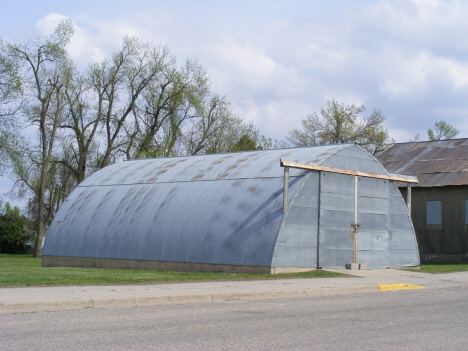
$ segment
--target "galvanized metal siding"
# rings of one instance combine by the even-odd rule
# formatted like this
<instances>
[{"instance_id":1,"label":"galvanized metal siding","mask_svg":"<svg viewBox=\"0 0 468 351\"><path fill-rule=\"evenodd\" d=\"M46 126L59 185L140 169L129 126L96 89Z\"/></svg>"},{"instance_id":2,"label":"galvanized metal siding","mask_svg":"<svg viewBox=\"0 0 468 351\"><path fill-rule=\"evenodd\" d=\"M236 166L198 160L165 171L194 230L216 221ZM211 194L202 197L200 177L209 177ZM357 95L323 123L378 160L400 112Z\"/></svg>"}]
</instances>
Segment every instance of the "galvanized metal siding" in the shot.
<instances>
[{"instance_id":1,"label":"galvanized metal siding","mask_svg":"<svg viewBox=\"0 0 468 351\"><path fill-rule=\"evenodd\" d=\"M353 176L327 172L322 172L321 176L320 193L319 241L319 266L329 268L344 268L347 263L353 262L353 254L354 250L351 224L354 223L354 189Z\"/></svg>"},{"instance_id":2,"label":"galvanized metal siding","mask_svg":"<svg viewBox=\"0 0 468 351\"><path fill-rule=\"evenodd\" d=\"M279 165L280 159L319 164L339 150L348 148L354 145L336 145L329 146L223 154L130 161L112 165L90 176L74 190L55 217L47 235L43 250L43 255L58 256L144 260L262 266L270 266L282 212L283 169ZM291 170L290 197L293 197L305 172L301 170Z\"/></svg>"},{"instance_id":3,"label":"galvanized metal siding","mask_svg":"<svg viewBox=\"0 0 468 351\"><path fill-rule=\"evenodd\" d=\"M308 148L258 151L241 153L131 161L110 166L92 175L76 188L59 210L50 228L44 244L43 256L79 257L256 266L293 267L315 267L317 263L317 240L320 241L319 266L342 268L353 260L353 246L351 225L354 220L354 189L352 176L290 169L290 205L284 217L282 212L283 170L279 165L280 159L301 163L310 163L373 173L386 174L377 161L360 147L353 145L334 145ZM381 267L384 235L382 227L385 205L381 203L386 194L377 183L363 186L359 196L360 215L369 237L360 243L358 255L375 248L378 263L374 265ZM397 218L398 229L393 229L390 220L389 262L408 262L401 259L391 260L390 248L399 255L413 254L417 249L413 242L403 254L400 247L391 246L390 240L400 236L407 240L407 222ZM391 195L389 211L405 209L401 194ZM374 253L370 253L368 265L373 266ZM319 188L319 176L323 180Z\"/></svg>"},{"instance_id":4,"label":"galvanized metal siding","mask_svg":"<svg viewBox=\"0 0 468 351\"><path fill-rule=\"evenodd\" d=\"M272 261L272 267L317 267L317 244L319 201L319 172L313 171L307 175L289 205L280 228Z\"/></svg>"},{"instance_id":5,"label":"galvanized metal siding","mask_svg":"<svg viewBox=\"0 0 468 351\"><path fill-rule=\"evenodd\" d=\"M369 268L388 268L389 206L389 181L372 178L361 177L358 181L357 214L357 220L360 225L357 236L357 261L363 263L367 263Z\"/></svg>"},{"instance_id":6,"label":"galvanized metal siding","mask_svg":"<svg viewBox=\"0 0 468 351\"><path fill-rule=\"evenodd\" d=\"M354 222L354 176L322 173L321 194L320 192L319 266L325 267L344 268L347 263L353 263L354 257L353 230L351 226ZM361 177L358 181L357 216L359 227L357 238L357 261L363 263L367 263L369 268L386 268L388 263L388 188L388 182L383 180ZM382 165L372 156L360 147L355 147L337 151L334 156L321 163L325 166L379 174L388 174Z\"/></svg>"},{"instance_id":7,"label":"galvanized metal siding","mask_svg":"<svg viewBox=\"0 0 468 351\"><path fill-rule=\"evenodd\" d=\"M420 262L418 246L412 222L409 216L408 210L401 195L394 182L390 182L389 191L389 229L388 252L388 261L390 267L419 266Z\"/></svg>"},{"instance_id":8,"label":"galvanized metal siding","mask_svg":"<svg viewBox=\"0 0 468 351\"><path fill-rule=\"evenodd\" d=\"M323 166L332 167L342 169L366 172L370 173L381 174L387 174L387 172L383 166L371 155L360 146L354 145L353 147L337 150L333 156L328 158L324 161L322 163Z\"/></svg>"},{"instance_id":9,"label":"galvanized metal siding","mask_svg":"<svg viewBox=\"0 0 468 351\"><path fill-rule=\"evenodd\" d=\"M102 258L241 265L270 266L276 239L276 234L282 215L282 178L266 178L262 179L249 179L147 184L122 186L78 187L63 206L50 228L43 254L57 256ZM295 193L302 177L291 179L291 197Z\"/></svg>"}]
</instances>

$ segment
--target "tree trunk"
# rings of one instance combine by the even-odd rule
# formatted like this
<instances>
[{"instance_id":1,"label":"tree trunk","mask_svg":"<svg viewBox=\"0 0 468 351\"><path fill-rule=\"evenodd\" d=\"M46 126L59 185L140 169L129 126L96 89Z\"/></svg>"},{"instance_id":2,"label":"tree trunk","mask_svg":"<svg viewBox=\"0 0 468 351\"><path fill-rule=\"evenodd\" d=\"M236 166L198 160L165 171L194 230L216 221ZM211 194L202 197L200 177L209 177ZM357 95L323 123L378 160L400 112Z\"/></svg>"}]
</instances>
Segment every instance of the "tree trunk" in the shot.
<instances>
[{"instance_id":1,"label":"tree trunk","mask_svg":"<svg viewBox=\"0 0 468 351\"><path fill-rule=\"evenodd\" d=\"M43 104L40 126L42 147L42 161L40 177L39 194L38 222L37 234L35 252L35 257L41 257L42 253L42 248L45 236L45 225L44 221L45 209L45 195L46 179L49 162L47 135L46 125L45 117L46 119L46 110L44 102Z\"/></svg>"},{"instance_id":2,"label":"tree trunk","mask_svg":"<svg viewBox=\"0 0 468 351\"><path fill-rule=\"evenodd\" d=\"M45 168L43 168L41 172L41 179L39 199L38 220L38 225L36 242L35 253L35 257L41 257L42 253L42 248L45 236L44 214L45 212Z\"/></svg>"}]
</instances>

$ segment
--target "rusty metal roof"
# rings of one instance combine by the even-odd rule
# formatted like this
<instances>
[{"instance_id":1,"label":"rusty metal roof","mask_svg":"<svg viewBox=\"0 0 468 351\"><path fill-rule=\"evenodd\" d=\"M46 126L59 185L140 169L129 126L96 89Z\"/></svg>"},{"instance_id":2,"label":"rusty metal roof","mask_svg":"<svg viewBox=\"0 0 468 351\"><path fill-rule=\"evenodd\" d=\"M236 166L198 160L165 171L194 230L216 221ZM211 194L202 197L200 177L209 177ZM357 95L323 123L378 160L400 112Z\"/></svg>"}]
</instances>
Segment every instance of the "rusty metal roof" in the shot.
<instances>
[{"instance_id":1,"label":"rusty metal roof","mask_svg":"<svg viewBox=\"0 0 468 351\"><path fill-rule=\"evenodd\" d=\"M452 185L468 185L468 139L455 139L448 140L402 143L395 144L377 157L388 172L417 176L419 183L414 186L423 187L436 187Z\"/></svg>"}]
</instances>

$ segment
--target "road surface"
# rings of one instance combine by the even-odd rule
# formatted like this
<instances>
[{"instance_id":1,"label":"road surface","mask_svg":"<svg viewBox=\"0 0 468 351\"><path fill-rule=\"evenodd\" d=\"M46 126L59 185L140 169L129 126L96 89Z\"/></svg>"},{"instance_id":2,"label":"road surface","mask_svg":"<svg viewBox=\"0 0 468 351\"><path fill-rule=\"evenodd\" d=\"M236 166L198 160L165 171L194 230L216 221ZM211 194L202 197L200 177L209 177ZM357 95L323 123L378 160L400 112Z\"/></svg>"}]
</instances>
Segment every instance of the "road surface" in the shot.
<instances>
[{"instance_id":1,"label":"road surface","mask_svg":"<svg viewBox=\"0 0 468 351\"><path fill-rule=\"evenodd\" d=\"M269 299L248 301L243 300L219 302L141 307L91 308L69 311L16 313L0 315L0 350L7 350L178 350L464 350L468 349L468 290L461 288L405 290L352 294Z\"/></svg>"}]
</instances>

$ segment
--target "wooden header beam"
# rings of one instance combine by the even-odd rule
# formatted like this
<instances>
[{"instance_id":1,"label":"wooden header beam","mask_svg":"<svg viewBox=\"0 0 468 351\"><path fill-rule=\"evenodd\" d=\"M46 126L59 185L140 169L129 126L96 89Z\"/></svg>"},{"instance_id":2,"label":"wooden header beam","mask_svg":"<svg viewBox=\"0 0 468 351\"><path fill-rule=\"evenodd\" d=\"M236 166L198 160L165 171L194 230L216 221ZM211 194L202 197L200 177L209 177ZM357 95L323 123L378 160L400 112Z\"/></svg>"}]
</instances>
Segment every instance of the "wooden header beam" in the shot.
<instances>
[{"instance_id":1,"label":"wooden header beam","mask_svg":"<svg viewBox=\"0 0 468 351\"><path fill-rule=\"evenodd\" d=\"M310 164L303 164L299 163L280 160L281 167L296 168L301 169L322 171L336 173L373 178L404 182L409 183L419 183L416 177L397 175L383 175L371 173L356 171L335 168L316 165Z\"/></svg>"}]
</instances>

